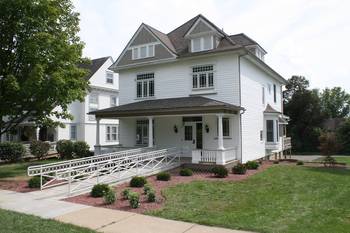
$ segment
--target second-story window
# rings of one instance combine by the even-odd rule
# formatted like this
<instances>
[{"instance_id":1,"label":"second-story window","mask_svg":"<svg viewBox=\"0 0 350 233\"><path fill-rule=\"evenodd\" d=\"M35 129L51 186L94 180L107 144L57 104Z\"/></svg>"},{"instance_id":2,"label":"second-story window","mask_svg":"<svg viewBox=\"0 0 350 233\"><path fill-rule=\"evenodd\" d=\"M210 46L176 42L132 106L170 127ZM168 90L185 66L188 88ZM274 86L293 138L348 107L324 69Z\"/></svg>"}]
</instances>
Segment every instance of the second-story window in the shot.
<instances>
[{"instance_id":1,"label":"second-story window","mask_svg":"<svg viewBox=\"0 0 350 233\"><path fill-rule=\"evenodd\" d=\"M265 102L265 88L263 85L262 90L262 103L264 106Z\"/></svg>"},{"instance_id":2,"label":"second-story window","mask_svg":"<svg viewBox=\"0 0 350 233\"><path fill-rule=\"evenodd\" d=\"M106 75L106 83L111 84L115 83L114 82L114 78L113 73L107 72Z\"/></svg>"},{"instance_id":3,"label":"second-story window","mask_svg":"<svg viewBox=\"0 0 350 233\"><path fill-rule=\"evenodd\" d=\"M110 99L110 106L112 107L117 106L117 97L115 96L111 96Z\"/></svg>"},{"instance_id":4,"label":"second-story window","mask_svg":"<svg viewBox=\"0 0 350 233\"><path fill-rule=\"evenodd\" d=\"M89 112L98 110L98 94L92 93L89 96ZM95 120L95 116L93 115L89 115L89 120Z\"/></svg>"},{"instance_id":5,"label":"second-story window","mask_svg":"<svg viewBox=\"0 0 350 233\"><path fill-rule=\"evenodd\" d=\"M136 84L136 88L137 98L142 98L153 97L154 95L154 73L148 73L144 74L141 74L137 75Z\"/></svg>"},{"instance_id":6,"label":"second-story window","mask_svg":"<svg viewBox=\"0 0 350 233\"><path fill-rule=\"evenodd\" d=\"M277 92L276 87L276 86L277 85L273 84L273 88L274 100L275 104L277 101L277 97L276 94L277 96L276 90Z\"/></svg>"},{"instance_id":7,"label":"second-story window","mask_svg":"<svg viewBox=\"0 0 350 233\"><path fill-rule=\"evenodd\" d=\"M205 66L197 66L192 68L192 87L193 89L212 88L214 87L214 76L213 65L207 65Z\"/></svg>"},{"instance_id":8,"label":"second-story window","mask_svg":"<svg viewBox=\"0 0 350 233\"><path fill-rule=\"evenodd\" d=\"M132 48L132 60L141 59L151 57L153 57L155 53L155 46L154 44L151 44L147 45L143 45Z\"/></svg>"}]
</instances>

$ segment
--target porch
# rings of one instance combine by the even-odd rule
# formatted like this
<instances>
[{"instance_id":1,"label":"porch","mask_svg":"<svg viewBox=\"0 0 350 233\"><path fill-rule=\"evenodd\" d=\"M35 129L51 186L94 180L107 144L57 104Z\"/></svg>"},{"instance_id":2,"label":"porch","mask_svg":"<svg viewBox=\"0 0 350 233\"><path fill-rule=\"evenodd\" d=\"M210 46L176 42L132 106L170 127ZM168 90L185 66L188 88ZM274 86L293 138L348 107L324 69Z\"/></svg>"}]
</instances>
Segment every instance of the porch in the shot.
<instances>
[{"instance_id":1,"label":"porch","mask_svg":"<svg viewBox=\"0 0 350 233\"><path fill-rule=\"evenodd\" d=\"M139 147L158 148L158 149L174 147L181 152L181 160L186 161L190 161L195 164L205 164L212 165L217 164L224 165L233 161L241 159L240 154L240 114L243 108L207 98L198 96L194 97L188 97L142 101L101 110L90 113L96 115L97 124L95 154L101 154L106 148L100 140L100 119L119 119L119 124L120 146L113 148L109 147L109 149L117 150L124 148L135 148Z\"/></svg>"}]
</instances>

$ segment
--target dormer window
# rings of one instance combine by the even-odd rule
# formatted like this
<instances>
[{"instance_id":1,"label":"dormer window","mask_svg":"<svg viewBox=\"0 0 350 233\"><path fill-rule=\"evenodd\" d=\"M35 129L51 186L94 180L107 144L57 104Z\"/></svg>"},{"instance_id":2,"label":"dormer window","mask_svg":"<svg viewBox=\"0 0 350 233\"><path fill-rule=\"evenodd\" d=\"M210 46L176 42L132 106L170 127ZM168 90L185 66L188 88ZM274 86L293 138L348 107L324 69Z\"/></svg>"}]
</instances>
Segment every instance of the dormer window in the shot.
<instances>
[{"instance_id":1,"label":"dormer window","mask_svg":"<svg viewBox=\"0 0 350 233\"><path fill-rule=\"evenodd\" d=\"M143 45L137 46L132 48L132 60L141 59L150 57L154 57L155 53L155 46L154 44L150 44L148 45Z\"/></svg>"},{"instance_id":2,"label":"dormer window","mask_svg":"<svg viewBox=\"0 0 350 233\"><path fill-rule=\"evenodd\" d=\"M209 50L213 49L213 37L212 35L208 35L208 36L199 37L191 39L191 52L197 52Z\"/></svg>"}]
</instances>

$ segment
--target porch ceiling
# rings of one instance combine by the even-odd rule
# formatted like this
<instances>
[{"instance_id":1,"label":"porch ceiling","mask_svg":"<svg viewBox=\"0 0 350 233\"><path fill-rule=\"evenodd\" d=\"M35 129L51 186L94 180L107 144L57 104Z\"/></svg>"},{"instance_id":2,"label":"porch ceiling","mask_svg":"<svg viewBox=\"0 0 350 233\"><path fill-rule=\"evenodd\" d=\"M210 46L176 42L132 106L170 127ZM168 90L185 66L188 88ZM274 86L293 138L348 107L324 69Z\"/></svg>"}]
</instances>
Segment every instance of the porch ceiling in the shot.
<instances>
[{"instance_id":1,"label":"porch ceiling","mask_svg":"<svg viewBox=\"0 0 350 233\"><path fill-rule=\"evenodd\" d=\"M244 109L242 107L223 102L200 96L189 96L191 97L170 98L164 99L160 99L146 100L132 103L109 108L96 111L88 113L94 115L99 118L114 118L123 117L144 116L167 115L199 114L212 113L224 113L237 114L239 111Z\"/></svg>"}]
</instances>

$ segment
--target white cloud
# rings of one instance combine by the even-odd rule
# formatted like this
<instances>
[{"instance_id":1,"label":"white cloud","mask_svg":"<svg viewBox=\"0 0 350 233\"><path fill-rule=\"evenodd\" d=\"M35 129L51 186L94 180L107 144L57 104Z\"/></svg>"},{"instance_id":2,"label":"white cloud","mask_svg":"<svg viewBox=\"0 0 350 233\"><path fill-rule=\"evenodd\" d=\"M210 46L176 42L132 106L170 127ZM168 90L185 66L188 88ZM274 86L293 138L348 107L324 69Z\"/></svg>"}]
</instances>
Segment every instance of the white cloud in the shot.
<instances>
[{"instance_id":1,"label":"white cloud","mask_svg":"<svg viewBox=\"0 0 350 233\"><path fill-rule=\"evenodd\" d=\"M347 13L350 8L350 1L334 0L306 0L283 1L273 0L269 1L209 0L150 0L146 1L138 0L120 0L116 1L110 0L74 0L75 7L81 14L81 38L86 44L84 55L94 58L109 55L117 57L138 27L143 22L148 24L166 33L172 30L186 21L200 13L204 15L219 27L224 29L226 33L231 34L243 32L261 44L268 52L266 59L267 63L286 78L294 74L306 76L311 82L312 87L323 88L327 86L340 86L350 91L350 66L349 62L350 48L350 18Z\"/></svg>"}]
</instances>

